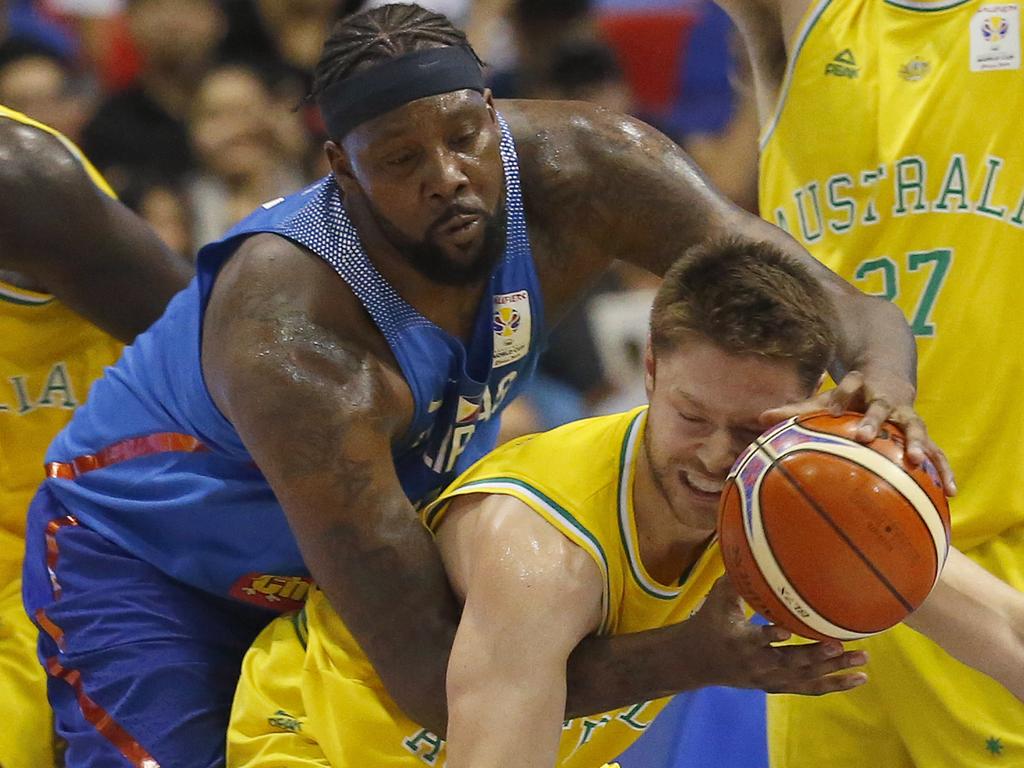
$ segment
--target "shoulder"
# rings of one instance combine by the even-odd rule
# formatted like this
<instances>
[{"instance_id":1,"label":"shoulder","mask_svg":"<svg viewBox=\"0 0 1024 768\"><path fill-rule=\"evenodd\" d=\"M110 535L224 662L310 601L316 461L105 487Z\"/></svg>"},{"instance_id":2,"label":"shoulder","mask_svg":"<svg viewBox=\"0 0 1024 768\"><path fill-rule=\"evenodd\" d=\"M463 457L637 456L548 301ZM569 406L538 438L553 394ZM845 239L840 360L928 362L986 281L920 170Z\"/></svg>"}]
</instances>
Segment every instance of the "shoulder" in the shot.
<instances>
[{"instance_id":1,"label":"shoulder","mask_svg":"<svg viewBox=\"0 0 1024 768\"><path fill-rule=\"evenodd\" d=\"M50 196L67 195L69 183L74 189L83 184L92 185L79 156L57 136L41 128L9 119L0 119L0 192L4 199L3 209Z\"/></svg>"},{"instance_id":2,"label":"shoulder","mask_svg":"<svg viewBox=\"0 0 1024 768\"><path fill-rule=\"evenodd\" d=\"M500 494L476 494L455 499L437 535L437 541L454 589L463 599L469 590L532 594L539 601L552 606L584 606L592 620L592 629L596 629L602 618L600 610L605 581L596 562L584 549L567 538L526 503L512 496Z\"/></svg>"},{"instance_id":3,"label":"shoulder","mask_svg":"<svg viewBox=\"0 0 1024 768\"><path fill-rule=\"evenodd\" d=\"M210 301L211 308L218 304L229 311L224 320L236 320L235 310L243 310L276 322L302 317L308 322L321 325L337 337L363 341L379 335L349 287L333 270L330 265L306 248L282 236L271 233L257 233L241 240L230 257L217 275Z\"/></svg>"},{"instance_id":4,"label":"shoulder","mask_svg":"<svg viewBox=\"0 0 1024 768\"><path fill-rule=\"evenodd\" d=\"M630 156L651 150L675 148L675 144L655 129L635 118L587 102L535 101L511 100L498 102L498 108L507 119L515 141L525 183L545 182L562 184L574 182L584 186L593 172L627 161Z\"/></svg>"},{"instance_id":5,"label":"shoulder","mask_svg":"<svg viewBox=\"0 0 1024 768\"><path fill-rule=\"evenodd\" d=\"M347 285L328 264L308 250L283 237L262 232L242 240L216 277L204 318L204 367L212 371L231 366L241 369L269 367L281 372L307 367L328 370L336 381L367 380L393 394L399 392L403 403L408 399L400 370L387 343Z\"/></svg>"}]
</instances>

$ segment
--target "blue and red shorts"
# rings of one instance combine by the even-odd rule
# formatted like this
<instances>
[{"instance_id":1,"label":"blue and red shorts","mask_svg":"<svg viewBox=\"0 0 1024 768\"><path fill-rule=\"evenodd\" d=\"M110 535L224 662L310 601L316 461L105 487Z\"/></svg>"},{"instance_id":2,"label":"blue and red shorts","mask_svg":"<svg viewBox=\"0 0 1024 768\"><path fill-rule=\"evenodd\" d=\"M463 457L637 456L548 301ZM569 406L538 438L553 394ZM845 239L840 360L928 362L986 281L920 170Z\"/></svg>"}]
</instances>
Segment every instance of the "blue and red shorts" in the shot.
<instances>
[{"instance_id":1,"label":"blue and red shorts","mask_svg":"<svg viewBox=\"0 0 1024 768\"><path fill-rule=\"evenodd\" d=\"M273 613L204 592L173 579L77 521L72 510L64 509L44 482L29 509L23 587L26 610L40 629L38 656L49 674L48 692L59 734L67 740L66 765L70 767L204 768L224 765L224 745L229 713L243 655Z\"/></svg>"}]
</instances>

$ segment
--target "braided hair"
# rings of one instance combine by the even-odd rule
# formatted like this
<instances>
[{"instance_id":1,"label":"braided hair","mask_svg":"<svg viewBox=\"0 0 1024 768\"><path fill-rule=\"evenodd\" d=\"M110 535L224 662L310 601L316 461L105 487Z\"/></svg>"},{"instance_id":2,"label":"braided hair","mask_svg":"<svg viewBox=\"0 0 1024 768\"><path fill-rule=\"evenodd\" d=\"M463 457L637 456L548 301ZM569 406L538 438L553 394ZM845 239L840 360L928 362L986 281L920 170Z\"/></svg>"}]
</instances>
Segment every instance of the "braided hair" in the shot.
<instances>
[{"instance_id":1,"label":"braided hair","mask_svg":"<svg viewBox=\"0 0 1024 768\"><path fill-rule=\"evenodd\" d=\"M434 47L461 46L467 49L482 67L483 63L472 49L464 32L456 27L443 15L414 4L399 3L374 7L342 18L337 22L326 40L319 60L315 68L310 98L317 101L324 89L360 70L407 53Z\"/></svg>"}]
</instances>

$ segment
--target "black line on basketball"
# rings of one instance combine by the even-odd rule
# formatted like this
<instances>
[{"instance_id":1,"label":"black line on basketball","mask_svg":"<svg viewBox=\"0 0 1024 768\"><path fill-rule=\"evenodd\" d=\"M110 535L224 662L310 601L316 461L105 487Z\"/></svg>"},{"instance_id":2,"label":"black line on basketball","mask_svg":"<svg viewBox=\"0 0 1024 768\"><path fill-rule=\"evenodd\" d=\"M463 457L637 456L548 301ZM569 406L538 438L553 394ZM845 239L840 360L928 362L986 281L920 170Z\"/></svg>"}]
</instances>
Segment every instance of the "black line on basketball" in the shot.
<instances>
[{"instance_id":1,"label":"black line on basketball","mask_svg":"<svg viewBox=\"0 0 1024 768\"><path fill-rule=\"evenodd\" d=\"M794 580L778 557L772 544L770 531L765 529L765 543L776 565L788 583L792 586ZM852 634L862 634L863 630L850 627L827 615L817 608L813 608L817 614L835 626ZM758 449L769 461L769 467L761 472L763 478L775 463L771 453L759 439L755 439L754 443ZM814 632L819 632L787 607L785 601L779 599L793 620ZM805 604L809 605L809 601L793 586L793 590ZM762 573L762 577L770 590L774 591L772 587ZM756 559L751 552L752 558L756 564Z\"/></svg>"},{"instance_id":2,"label":"black line on basketball","mask_svg":"<svg viewBox=\"0 0 1024 768\"><path fill-rule=\"evenodd\" d=\"M847 545L850 549L868 568L909 613L913 611L914 607L849 537L819 503L811 497L791 473L785 468L781 462L784 457L773 456L759 441L755 441L759 449L763 451L770 462L770 466L763 474L776 467L792 487L805 501L835 532ZM871 470L858 464L866 471L870 472ZM884 482L889 483L884 478L878 477Z\"/></svg>"}]
</instances>

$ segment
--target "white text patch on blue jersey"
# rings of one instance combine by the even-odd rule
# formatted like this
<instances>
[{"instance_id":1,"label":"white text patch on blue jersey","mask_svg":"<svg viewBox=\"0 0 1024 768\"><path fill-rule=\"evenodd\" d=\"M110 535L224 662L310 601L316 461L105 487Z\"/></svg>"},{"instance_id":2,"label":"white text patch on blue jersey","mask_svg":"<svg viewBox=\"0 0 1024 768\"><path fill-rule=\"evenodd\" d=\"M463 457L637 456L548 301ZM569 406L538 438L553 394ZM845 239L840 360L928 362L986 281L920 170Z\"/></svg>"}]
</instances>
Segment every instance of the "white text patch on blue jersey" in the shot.
<instances>
[{"instance_id":1,"label":"white text patch on blue jersey","mask_svg":"<svg viewBox=\"0 0 1024 768\"><path fill-rule=\"evenodd\" d=\"M527 291L523 290L510 293L493 295L493 367L496 368L513 363L525 357L530 348L531 322L529 295Z\"/></svg>"}]
</instances>

